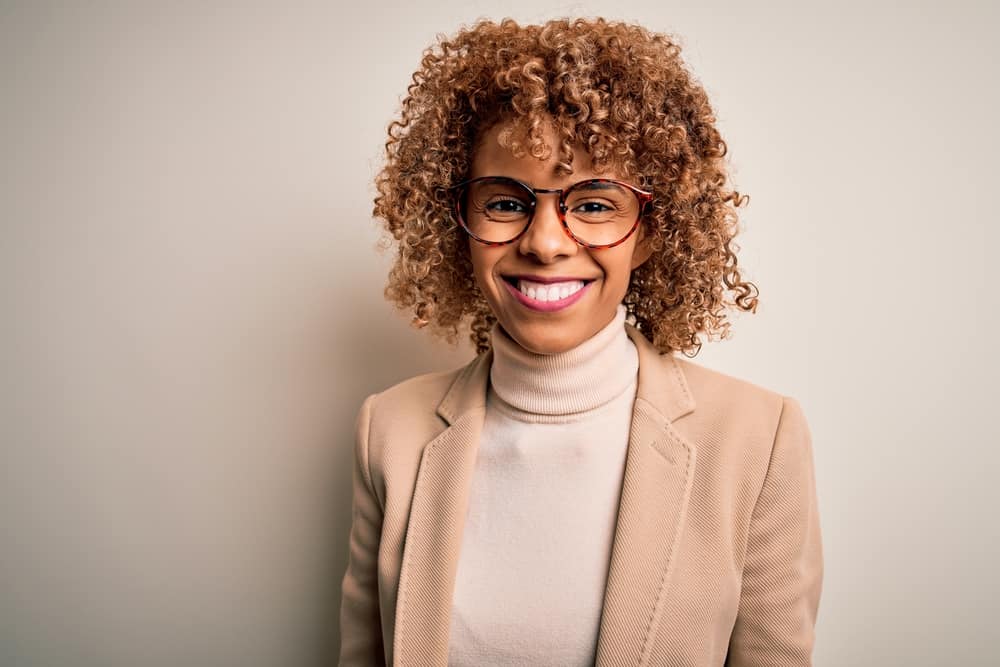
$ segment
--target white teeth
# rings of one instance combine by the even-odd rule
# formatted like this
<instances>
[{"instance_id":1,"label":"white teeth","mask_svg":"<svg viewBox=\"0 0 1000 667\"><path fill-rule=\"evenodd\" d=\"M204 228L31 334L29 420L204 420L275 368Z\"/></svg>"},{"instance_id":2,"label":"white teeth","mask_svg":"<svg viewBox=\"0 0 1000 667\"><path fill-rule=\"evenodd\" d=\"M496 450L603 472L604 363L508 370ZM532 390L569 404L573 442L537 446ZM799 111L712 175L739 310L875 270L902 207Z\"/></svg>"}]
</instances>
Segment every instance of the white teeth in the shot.
<instances>
[{"instance_id":1,"label":"white teeth","mask_svg":"<svg viewBox=\"0 0 1000 667\"><path fill-rule=\"evenodd\" d=\"M584 285L583 280L576 280L557 283L546 284L536 283L530 281L518 279L518 288L521 293L532 299L544 302L562 300L582 289Z\"/></svg>"}]
</instances>

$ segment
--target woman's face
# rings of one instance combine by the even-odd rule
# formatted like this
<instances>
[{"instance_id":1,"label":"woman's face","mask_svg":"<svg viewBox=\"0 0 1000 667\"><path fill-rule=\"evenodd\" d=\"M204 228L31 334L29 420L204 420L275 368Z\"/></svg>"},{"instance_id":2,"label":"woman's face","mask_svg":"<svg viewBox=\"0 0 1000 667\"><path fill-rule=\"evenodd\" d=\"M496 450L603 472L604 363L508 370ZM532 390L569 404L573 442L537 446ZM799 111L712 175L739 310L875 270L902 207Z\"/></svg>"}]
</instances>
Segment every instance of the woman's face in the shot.
<instances>
[{"instance_id":1,"label":"woman's face","mask_svg":"<svg viewBox=\"0 0 1000 667\"><path fill-rule=\"evenodd\" d=\"M503 329L524 348L537 353L550 354L566 351L589 339L612 320L628 289L631 271L648 259L650 252L642 240L642 226L624 242L612 248L587 249L565 234L558 217L558 194L540 194L533 219L527 231L515 242L501 246L488 246L469 237L471 259L476 281ZM574 148L573 175L556 174L558 137L550 125L545 132L546 143L553 148L548 159L540 160L529 155L517 158L497 140L505 124L496 125L481 136L473 157L470 178L489 176L509 176L537 189L566 188L579 181L590 178L614 178L628 182L621 174L593 172L590 157L581 145ZM564 286L570 291L580 286L576 281L584 281L583 289L568 298L544 302L519 293L519 288L559 292Z\"/></svg>"}]
</instances>

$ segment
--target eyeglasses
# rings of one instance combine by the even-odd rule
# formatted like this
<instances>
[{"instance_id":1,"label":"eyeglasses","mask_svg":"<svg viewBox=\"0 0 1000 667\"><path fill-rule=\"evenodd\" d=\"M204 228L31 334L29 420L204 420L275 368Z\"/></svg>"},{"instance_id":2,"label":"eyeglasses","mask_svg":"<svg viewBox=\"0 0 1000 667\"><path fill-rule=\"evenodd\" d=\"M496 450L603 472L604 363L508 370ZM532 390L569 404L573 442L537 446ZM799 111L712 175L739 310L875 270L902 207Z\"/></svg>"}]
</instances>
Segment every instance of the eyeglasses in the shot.
<instances>
[{"instance_id":1,"label":"eyeglasses","mask_svg":"<svg viewBox=\"0 0 1000 667\"><path fill-rule=\"evenodd\" d=\"M461 225L472 238L487 245L505 245L518 240L527 230L535 214L538 194L559 194L558 213L565 233L580 245L595 249L609 248L623 243L638 227L642 214L653 198L652 193L613 179L588 179L574 184L566 189L536 189L510 177L487 176L468 180L451 187L457 217Z\"/></svg>"}]
</instances>

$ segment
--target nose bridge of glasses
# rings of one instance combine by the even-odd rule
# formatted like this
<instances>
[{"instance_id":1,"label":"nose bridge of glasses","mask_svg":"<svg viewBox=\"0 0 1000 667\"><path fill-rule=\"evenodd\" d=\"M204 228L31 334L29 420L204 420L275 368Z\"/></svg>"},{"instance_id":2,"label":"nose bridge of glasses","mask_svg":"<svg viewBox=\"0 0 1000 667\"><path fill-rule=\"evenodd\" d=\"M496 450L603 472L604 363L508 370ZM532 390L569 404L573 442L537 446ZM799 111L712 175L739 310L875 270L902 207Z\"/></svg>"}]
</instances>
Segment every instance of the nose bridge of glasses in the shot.
<instances>
[{"instance_id":1,"label":"nose bridge of glasses","mask_svg":"<svg viewBox=\"0 0 1000 667\"><path fill-rule=\"evenodd\" d=\"M556 195L552 199L556 221L561 227L561 222L564 211L564 206L563 197L565 189L543 189L531 189L534 196L532 216L533 224L530 226L538 226L538 217L544 217L547 211L553 210L548 206L540 205L541 200L538 195Z\"/></svg>"},{"instance_id":2,"label":"nose bridge of glasses","mask_svg":"<svg viewBox=\"0 0 1000 667\"><path fill-rule=\"evenodd\" d=\"M554 189L536 188L531 190L534 197L533 209L535 209L534 214L537 218L539 199L539 195L549 194L556 195L553 201L555 205L557 213L561 217L563 210L564 203L563 198L566 189Z\"/></svg>"}]
</instances>

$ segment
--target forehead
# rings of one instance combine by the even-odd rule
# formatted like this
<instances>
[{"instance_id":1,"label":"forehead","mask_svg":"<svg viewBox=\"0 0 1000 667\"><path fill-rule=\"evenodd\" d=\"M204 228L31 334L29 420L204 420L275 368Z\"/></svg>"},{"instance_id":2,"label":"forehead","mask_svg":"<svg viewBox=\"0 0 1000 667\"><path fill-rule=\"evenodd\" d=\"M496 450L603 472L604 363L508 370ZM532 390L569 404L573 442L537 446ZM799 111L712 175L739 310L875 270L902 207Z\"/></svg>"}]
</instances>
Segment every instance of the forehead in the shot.
<instances>
[{"instance_id":1,"label":"forehead","mask_svg":"<svg viewBox=\"0 0 1000 667\"><path fill-rule=\"evenodd\" d=\"M577 143L573 148L572 173L561 173L558 169L562 159L560 155L560 139L555 127L550 121L541 126L541 135L547 147L546 156L539 158L531 155L529 141L525 130L514 125L513 121L506 120L494 125L479 136L473 150L470 178L486 176L508 176L516 178L536 187L557 187L583 179L597 177L615 177L607 172L599 174L594 171L591 158L582 144ZM520 147L521 157L515 156L512 149L515 145Z\"/></svg>"}]
</instances>

